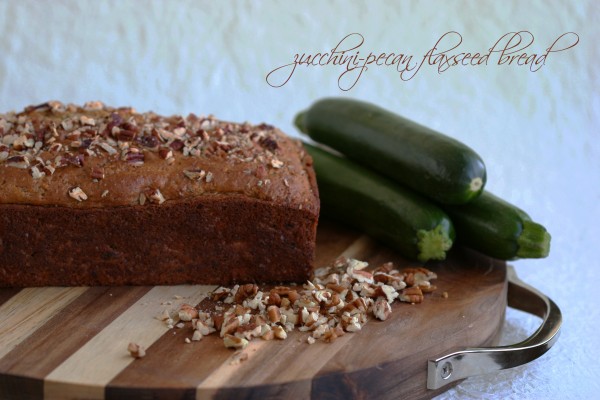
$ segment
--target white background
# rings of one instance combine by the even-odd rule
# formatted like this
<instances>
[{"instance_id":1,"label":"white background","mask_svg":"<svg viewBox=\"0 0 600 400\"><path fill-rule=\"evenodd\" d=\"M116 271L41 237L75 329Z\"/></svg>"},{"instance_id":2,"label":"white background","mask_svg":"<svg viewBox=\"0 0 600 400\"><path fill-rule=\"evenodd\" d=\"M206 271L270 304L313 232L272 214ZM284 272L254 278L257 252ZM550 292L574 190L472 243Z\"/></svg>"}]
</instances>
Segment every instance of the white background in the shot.
<instances>
[{"instance_id":1,"label":"white background","mask_svg":"<svg viewBox=\"0 0 600 400\"><path fill-rule=\"evenodd\" d=\"M298 135L291 122L295 113L320 97L335 95L369 100L468 143L488 164L488 189L523 208L553 234L551 256L543 260L521 260L513 263L522 279L549 295L561 308L565 319L561 338L548 354L526 366L468 380L441 397L467 398L578 399L598 395L600 375L598 366L600 329L598 259L600 232L600 72L600 3L596 1L330 1L218 1L104 1L0 1L0 113L53 99L77 103L98 99L112 105L132 105L140 111L153 110L163 114L211 113L222 119L272 123L292 135ZM463 36L459 51L486 52L504 33L526 30L534 34L534 43L524 51L541 54L564 32L576 32L580 42L568 51L549 55L543 68L533 73L525 66L497 65L494 58L487 65L456 67L439 74L434 66L425 66L410 81L402 81L392 67L370 67L351 91L340 91L337 79L344 67L298 67L288 83L278 89L269 86L264 77L274 68L292 62L294 54L329 51L348 33L359 33L365 38L360 53L403 52L421 58L445 32L456 31ZM535 329L539 321L512 310L507 316L503 343L523 339Z\"/></svg>"}]
</instances>

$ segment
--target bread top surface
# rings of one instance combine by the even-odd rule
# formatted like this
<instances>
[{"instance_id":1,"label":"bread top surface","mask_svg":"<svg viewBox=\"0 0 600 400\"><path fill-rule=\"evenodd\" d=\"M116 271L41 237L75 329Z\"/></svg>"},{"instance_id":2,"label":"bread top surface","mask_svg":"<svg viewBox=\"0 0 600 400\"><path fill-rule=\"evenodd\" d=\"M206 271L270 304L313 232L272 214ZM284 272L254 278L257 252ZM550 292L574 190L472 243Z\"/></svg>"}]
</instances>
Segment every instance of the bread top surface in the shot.
<instances>
[{"instance_id":1,"label":"bread top surface","mask_svg":"<svg viewBox=\"0 0 600 400\"><path fill-rule=\"evenodd\" d=\"M151 112L139 113L131 108L111 108L99 102L90 102L82 106L68 105L53 101L36 106L31 106L20 112L0 114L0 204L22 204L86 208L141 205L186 200L199 196L236 195L304 209L318 213L318 196L311 158L304 150L300 142L288 137L279 130L267 124L256 125L220 121L211 116L205 117L193 115L164 117Z\"/></svg>"}]
</instances>

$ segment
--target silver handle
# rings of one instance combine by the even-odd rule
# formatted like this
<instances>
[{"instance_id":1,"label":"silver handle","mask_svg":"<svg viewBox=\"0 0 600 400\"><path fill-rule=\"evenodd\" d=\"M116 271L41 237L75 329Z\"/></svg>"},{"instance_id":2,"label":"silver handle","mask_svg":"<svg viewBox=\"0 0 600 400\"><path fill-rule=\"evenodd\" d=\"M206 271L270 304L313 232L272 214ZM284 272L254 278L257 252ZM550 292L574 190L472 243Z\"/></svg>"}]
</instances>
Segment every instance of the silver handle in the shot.
<instances>
[{"instance_id":1,"label":"silver handle","mask_svg":"<svg viewBox=\"0 0 600 400\"><path fill-rule=\"evenodd\" d=\"M541 317L543 320L541 325L530 337L523 341L512 345L486 348L468 348L461 351L451 353L434 360L428 360L427 389L438 389L452 382L472 376L484 374L525 364L541 356L554 345L559 336L562 319L561 311L553 301L541 292L521 281L517 276L512 266L507 266L508 280L508 306Z\"/></svg>"}]
</instances>

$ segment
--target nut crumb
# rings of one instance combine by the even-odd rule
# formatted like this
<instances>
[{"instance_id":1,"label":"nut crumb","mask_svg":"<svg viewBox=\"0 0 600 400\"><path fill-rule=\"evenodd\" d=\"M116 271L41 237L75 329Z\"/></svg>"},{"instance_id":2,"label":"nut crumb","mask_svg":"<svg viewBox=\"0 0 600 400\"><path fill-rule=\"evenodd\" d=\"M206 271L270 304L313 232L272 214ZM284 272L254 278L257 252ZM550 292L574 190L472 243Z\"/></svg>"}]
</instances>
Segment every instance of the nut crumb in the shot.
<instances>
[{"instance_id":1,"label":"nut crumb","mask_svg":"<svg viewBox=\"0 0 600 400\"><path fill-rule=\"evenodd\" d=\"M224 336L224 343L225 347L229 348L242 349L246 348L248 344L249 343L247 339L238 337L228 334Z\"/></svg>"},{"instance_id":2,"label":"nut crumb","mask_svg":"<svg viewBox=\"0 0 600 400\"><path fill-rule=\"evenodd\" d=\"M237 365L247 360L248 358L248 353L242 350L237 350L231 357L229 361L229 365Z\"/></svg>"},{"instance_id":3,"label":"nut crumb","mask_svg":"<svg viewBox=\"0 0 600 400\"><path fill-rule=\"evenodd\" d=\"M133 342L130 342L128 346L128 350L131 356L135 358L141 358L145 356L146 354L145 348Z\"/></svg>"},{"instance_id":4,"label":"nut crumb","mask_svg":"<svg viewBox=\"0 0 600 400\"><path fill-rule=\"evenodd\" d=\"M281 340L285 340L287 337L287 333L283 327L278 325L272 329L272 330L274 334L274 337Z\"/></svg>"},{"instance_id":5,"label":"nut crumb","mask_svg":"<svg viewBox=\"0 0 600 400\"><path fill-rule=\"evenodd\" d=\"M161 321L166 321L170 319L171 319L169 311L166 309L162 309L164 310L160 313L162 314L157 315L155 318Z\"/></svg>"},{"instance_id":6,"label":"nut crumb","mask_svg":"<svg viewBox=\"0 0 600 400\"><path fill-rule=\"evenodd\" d=\"M178 315L180 320L186 322L191 321L196 318L198 318L198 311L192 306L188 304L182 304L179 311Z\"/></svg>"},{"instance_id":7,"label":"nut crumb","mask_svg":"<svg viewBox=\"0 0 600 400\"><path fill-rule=\"evenodd\" d=\"M237 350L231 357L231 359L229 364L232 365L236 365L247 360L248 358L248 353L245 352L241 350Z\"/></svg>"},{"instance_id":8,"label":"nut crumb","mask_svg":"<svg viewBox=\"0 0 600 400\"><path fill-rule=\"evenodd\" d=\"M182 303L177 312L179 328L191 325L193 332L190 342L197 341L216 332L223 340L225 347L243 350L253 339L272 340L286 340L292 331L307 332L306 343L313 344L318 340L330 343L347 333L357 334L370 319L388 320L392 312L392 303L400 301L414 304L422 302L427 294L436 290L435 286L430 284L430 280L437 278L436 274L424 268L407 268L399 270L390 262L370 270L366 262L340 257L331 266L317 269L312 280L301 285L279 286L262 288L255 284L239 284L232 287L219 287L210 294L211 306L208 310ZM170 327L175 323L165 309L162 316ZM301 337L295 336L295 340L304 341Z\"/></svg>"},{"instance_id":9,"label":"nut crumb","mask_svg":"<svg viewBox=\"0 0 600 400\"><path fill-rule=\"evenodd\" d=\"M200 331L196 330L193 332L192 339L190 340L194 341L198 341L202 340L203 336Z\"/></svg>"}]
</instances>

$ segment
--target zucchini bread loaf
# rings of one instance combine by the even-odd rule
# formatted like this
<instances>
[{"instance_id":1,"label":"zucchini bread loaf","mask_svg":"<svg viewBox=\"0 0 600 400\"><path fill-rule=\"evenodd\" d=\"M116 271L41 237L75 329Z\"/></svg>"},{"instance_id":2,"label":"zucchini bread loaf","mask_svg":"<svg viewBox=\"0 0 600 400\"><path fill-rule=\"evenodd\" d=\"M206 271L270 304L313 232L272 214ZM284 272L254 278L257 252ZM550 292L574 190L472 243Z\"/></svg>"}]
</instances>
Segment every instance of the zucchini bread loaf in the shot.
<instances>
[{"instance_id":1,"label":"zucchini bread loaf","mask_svg":"<svg viewBox=\"0 0 600 400\"><path fill-rule=\"evenodd\" d=\"M312 162L300 143L267 124L256 125L232 123L195 115L163 117L153 113L137 113L133 108L111 108L99 102L90 102L80 107L52 101L14 113L0 114L0 287L96 285L230 284L238 282L256 282L305 281L312 273L319 202Z\"/></svg>"}]
</instances>

